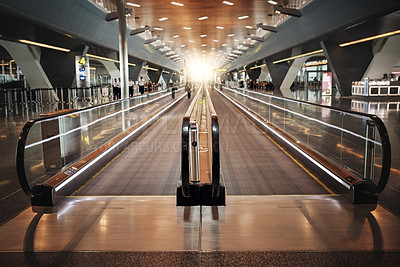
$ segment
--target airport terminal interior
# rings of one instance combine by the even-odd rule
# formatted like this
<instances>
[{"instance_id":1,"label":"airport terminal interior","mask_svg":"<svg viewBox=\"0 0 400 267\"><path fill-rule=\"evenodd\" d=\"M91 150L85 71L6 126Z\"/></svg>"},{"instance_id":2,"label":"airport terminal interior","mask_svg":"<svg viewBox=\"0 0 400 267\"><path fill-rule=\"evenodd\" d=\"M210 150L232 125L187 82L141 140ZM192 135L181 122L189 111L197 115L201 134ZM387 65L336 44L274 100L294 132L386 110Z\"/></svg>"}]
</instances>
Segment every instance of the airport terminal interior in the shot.
<instances>
[{"instance_id":1,"label":"airport terminal interior","mask_svg":"<svg viewBox=\"0 0 400 267\"><path fill-rule=\"evenodd\" d=\"M0 261L2 266L360 266L399 266L400 259L400 2L392 0L249 0L190 0L167 1L153 0L0 0Z\"/></svg>"}]
</instances>

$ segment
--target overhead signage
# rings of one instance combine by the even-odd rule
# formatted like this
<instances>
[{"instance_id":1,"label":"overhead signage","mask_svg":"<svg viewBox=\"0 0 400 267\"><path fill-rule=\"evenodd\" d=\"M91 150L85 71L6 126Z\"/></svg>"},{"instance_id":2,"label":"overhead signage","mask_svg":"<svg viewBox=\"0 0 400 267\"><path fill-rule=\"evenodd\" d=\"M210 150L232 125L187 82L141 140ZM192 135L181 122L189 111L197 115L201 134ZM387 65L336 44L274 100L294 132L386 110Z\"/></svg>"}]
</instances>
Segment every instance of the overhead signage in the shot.
<instances>
[{"instance_id":1,"label":"overhead signage","mask_svg":"<svg viewBox=\"0 0 400 267\"><path fill-rule=\"evenodd\" d=\"M89 58L86 56L76 56L75 58L76 78L76 84L77 88L89 88L90 86L90 71Z\"/></svg>"}]
</instances>

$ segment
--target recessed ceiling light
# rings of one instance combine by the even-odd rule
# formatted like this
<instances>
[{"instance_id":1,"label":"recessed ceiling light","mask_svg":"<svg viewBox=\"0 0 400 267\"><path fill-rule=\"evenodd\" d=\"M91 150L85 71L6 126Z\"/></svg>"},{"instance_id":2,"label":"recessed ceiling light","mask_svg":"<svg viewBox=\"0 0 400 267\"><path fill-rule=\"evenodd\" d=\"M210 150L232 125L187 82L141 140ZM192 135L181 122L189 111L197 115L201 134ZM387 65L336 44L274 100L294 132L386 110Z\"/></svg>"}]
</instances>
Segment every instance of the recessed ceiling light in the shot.
<instances>
[{"instance_id":1,"label":"recessed ceiling light","mask_svg":"<svg viewBox=\"0 0 400 267\"><path fill-rule=\"evenodd\" d=\"M183 44L179 47L184 47L187 46Z\"/></svg>"},{"instance_id":2,"label":"recessed ceiling light","mask_svg":"<svg viewBox=\"0 0 400 267\"><path fill-rule=\"evenodd\" d=\"M170 43L174 43L175 42L171 40L167 41Z\"/></svg>"},{"instance_id":3,"label":"recessed ceiling light","mask_svg":"<svg viewBox=\"0 0 400 267\"><path fill-rule=\"evenodd\" d=\"M216 26L217 29L224 29L224 27L220 26Z\"/></svg>"},{"instance_id":4,"label":"recessed ceiling light","mask_svg":"<svg viewBox=\"0 0 400 267\"><path fill-rule=\"evenodd\" d=\"M202 53L206 53L206 51L202 51Z\"/></svg>"},{"instance_id":5,"label":"recessed ceiling light","mask_svg":"<svg viewBox=\"0 0 400 267\"><path fill-rule=\"evenodd\" d=\"M203 47L208 46L205 44L200 45Z\"/></svg>"},{"instance_id":6,"label":"recessed ceiling light","mask_svg":"<svg viewBox=\"0 0 400 267\"><path fill-rule=\"evenodd\" d=\"M278 3L276 1L270 0L267 2L273 5L276 5Z\"/></svg>"},{"instance_id":7,"label":"recessed ceiling light","mask_svg":"<svg viewBox=\"0 0 400 267\"><path fill-rule=\"evenodd\" d=\"M140 7L140 5L139 4L131 3L127 3L127 5L135 7Z\"/></svg>"},{"instance_id":8,"label":"recessed ceiling light","mask_svg":"<svg viewBox=\"0 0 400 267\"><path fill-rule=\"evenodd\" d=\"M184 6L184 4L176 2L171 2L171 4L178 6Z\"/></svg>"},{"instance_id":9,"label":"recessed ceiling light","mask_svg":"<svg viewBox=\"0 0 400 267\"><path fill-rule=\"evenodd\" d=\"M222 46L227 46L227 44L222 44Z\"/></svg>"},{"instance_id":10,"label":"recessed ceiling light","mask_svg":"<svg viewBox=\"0 0 400 267\"><path fill-rule=\"evenodd\" d=\"M249 29L253 29L253 27L251 26L245 26L245 28Z\"/></svg>"},{"instance_id":11,"label":"recessed ceiling light","mask_svg":"<svg viewBox=\"0 0 400 267\"><path fill-rule=\"evenodd\" d=\"M233 34L228 34L227 36L229 37L233 37L235 35Z\"/></svg>"},{"instance_id":12,"label":"recessed ceiling light","mask_svg":"<svg viewBox=\"0 0 400 267\"><path fill-rule=\"evenodd\" d=\"M163 31L163 29L161 28L156 27L152 29L155 29L153 30Z\"/></svg>"},{"instance_id":13,"label":"recessed ceiling light","mask_svg":"<svg viewBox=\"0 0 400 267\"><path fill-rule=\"evenodd\" d=\"M245 19L249 18L249 16L241 16L237 18L240 19L238 20Z\"/></svg>"},{"instance_id":14,"label":"recessed ceiling light","mask_svg":"<svg viewBox=\"0 0 400 267\"><path fill-rule=\"evenodd\" d=\"M211 50L215 50L214 46L212 49L211 47Z\"/></svg>"},{"instance_id":15,"label":"recessed ceiling light","mask_svg":"<svg viewBox=\"0 0 400 267\"><path fill-rule=\"evenodd\" d=\"M204 20L209 18L207 16L203 16L203 17L198 18L198 20Z\"/></svg>"},{"instance_id":16,"label":"recessed ceiling light","mask_svg":"<svg viewBox=\"0 0 400 267\"><path fill-rule=\"evenodd\" d=\"M227 1L223 1L222 3L227 5L231 5L230 6L234 5L234 3Z\"/></svg>"},{"instance_id":17,"label":"recessed ceiling light","mask_svg":"<svg viewBox=\"0 0 400 267\"><path fill-rule=\"evenodd\" d=\"M236 42L240 41L238 39L234 39L235 43Z\"/></svg>"},{"instance_id":18,"label":"recessed ceiling light","mask_svg":"<svg viewBox=\"0 0 400 267\"><path fill-rule=\"evenodd\" d=\"M220 42L217 40L212 40L215 42Z\"/></svg>"},{"instance_id":19,"label":"recessed ceiling light","mask_svg":"<svg viewBox=\"0 0 400 267\"><path fill-rule=\"evenodd\" d=\"M208 36L205 34L199 36L202 38Z\"/></svg>"},{"instance_id":20,"label":"recessed ceiling light","mask_svg":"<svg viewBox=\"0 0 400 267\"><path fill-rule=\"evenodd\" d=\"M196 41L192 40L189 40L190 43L194 43Z\"/></svg>"},{"instance_id":21,"label":"recessed ceiling light","mask_svg":"<svg viewBox=\"0 0 400 267\"><path fill-rule=\"evenodd\" d=\"M158 20L160 21L164 21L168 19L167 17L163 17Z\"/></svg>"},{"instance_id":22,"label":"recessed ceiling light","mask_svg":"<svg viewBox=\"0 0 400 267\"><path fill-rule=\"evenodd\" d=\"M174 35L173 38L178 38L180 36L178 35Z\"/></svg>"},{"instance_id":23,"label":"recessed ceiling light","mask_svg":"<svg viewBox=\"0 0 400 267\"><path fill-rule=\"evenodd\" d=\"M187 30L191 30L191 28L189 27L183 27L183 29Z\"/></svg>"}]
</instances>

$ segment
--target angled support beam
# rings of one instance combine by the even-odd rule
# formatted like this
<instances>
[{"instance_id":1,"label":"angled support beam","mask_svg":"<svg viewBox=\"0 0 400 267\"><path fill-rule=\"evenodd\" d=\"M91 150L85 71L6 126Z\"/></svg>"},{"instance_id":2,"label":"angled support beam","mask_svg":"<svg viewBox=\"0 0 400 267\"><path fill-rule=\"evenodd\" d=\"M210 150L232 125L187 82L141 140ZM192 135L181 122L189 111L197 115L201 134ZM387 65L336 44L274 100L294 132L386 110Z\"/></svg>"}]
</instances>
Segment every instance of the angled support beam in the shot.
<instances>
[{"instance_id":1,"label":"angled support beam","mask_svg":"<svg viewBox=\"0 0 400 267\"><path fill-rule=\"evenodd\" d=\"M157 46L153 49L158 50L163 48L168 46L166 45L161 45ZM162 50L161 52L163 52Z\"/></svg>"},{"instance_id":2,"label":"angled support beam","mask_svg":"<svg viewBox=\"0 0 400 267\"><path fill-rule=\"evenodd\" d=\"M151 27L149 26L144 26L146 27L138 28L133 30L132 29L130 33L131 37L133 35L138 35L136 34L142 33L146 31L150 31Z\"/></svg>"},{"instance_id":3,"label":"angled support beam","mask_svg":"<svg viewBox=\"0 0 400 267\"><path fill-rule=\"evenodd\" d=\"M291 8L277 6L273 6L273 10L275 11L279 11L280 13L285 14L291 16L297 17L301 17L301 13L300 10Z\"/></svg>"},{"instance_id":4,"label":"angled support beam","mask_svg":"<svg viewBox=\"0 0 400 267\"><path fill-rule=\"evenodd\" d=\"M114 12L108 13L106 17L106 21L110 21L114 20L118 18L118 12L116 11ZM129 9L125 8L125 15L127 16L131 16L133 13L133 9Z\"/></svg>"},{"instance_id":5,"label":"angled support beam","mask_svg":"<svg viewBox=\"0 0 400 267\"><path fill-rule=\"evenodd\" d=\"M244 43L244 44L241 45L251 48L255 47L254 46L254 45Z\"/></svg>"},{"instance_id":6,"label":"angled support beam","mask_svg":"<svg viewBox=\"0 0 400 267\"><path fill-rule=\"evenodd\" d=\"M233 51L232 54L240 56L242 55L242 52L237 52Z\"/></svg>"},{"instance_id":7,"label":"angled support beam","mask_svg":"<svg viewBox=\"0 0 400 267\"><path fill-rule=\"evenodd\" d=\"M261 23L260 23L256 25L258 27L256 28L261 28L263 30L273 32L275 33L278 32L276 27L264 25Z\"/></svg>"},{"instance_id":8,"label":"angled support beam","mask_svg":"<svg viewBox=\"0 0 400 267\"><path fill-rule=\"evenodd\" d=\"M258 42L263 42L264 40L264 38L256 36L249 36L246 38L250 38L251 40L260 41Z\"/></svg>"},{"instance_id":9,"label":"angled support beam","mask_svg":"<svg viewBox=\"0 0 400 267\"><path fill-rule=\"evenodd\" d=\"M156 38L152 38L148 39L143 43L148 44L149 44L158 40L160 40L160 37L154 37Z\"/></svg>"}]
</instances>

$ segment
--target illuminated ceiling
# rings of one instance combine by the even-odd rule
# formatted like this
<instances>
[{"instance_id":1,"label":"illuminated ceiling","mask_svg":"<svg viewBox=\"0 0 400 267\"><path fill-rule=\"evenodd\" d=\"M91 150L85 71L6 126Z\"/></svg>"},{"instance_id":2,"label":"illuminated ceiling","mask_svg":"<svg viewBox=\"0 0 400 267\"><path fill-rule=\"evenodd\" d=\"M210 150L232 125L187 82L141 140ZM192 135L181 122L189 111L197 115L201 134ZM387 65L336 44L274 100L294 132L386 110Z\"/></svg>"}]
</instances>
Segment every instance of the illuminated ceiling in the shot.
<instances>
[{"instance_id":1,"label":"illuminated ceiling","mask_svg":"<svg viewBox=\"0 0 400 267\"><path fill-rule=\"evenodd\" d=\"M270 32L256 28L259 23L270 26L276 26L285 19L287 15L279 14L273 11L273 6L283 5L289 7L298 9L310 0L294 0L290 1L284 0L269 1L265 0L235 1L210 0L194 1L181 0L176 2L155 0L128 0L125 8L133 8L133 15L127 18L129 28L134 29L149 25L152 31L140 34L146 41L155 37L161 37L158 41L151 43L152 46L157 47L174 60L183 64L199 60L205 64L217 67L222 65L231 54L233 59L250 48L244 44L250 45L258 41L249 38L263 37ZM115 1L101 0L93 0L96 4L100 5L109 12L116 10Z\"/></svg>"}]
</instances>

